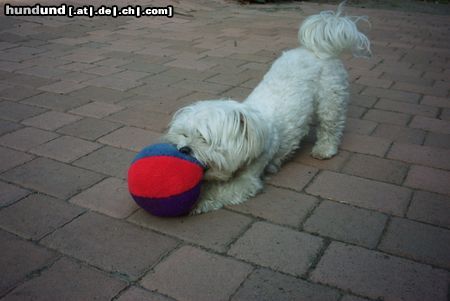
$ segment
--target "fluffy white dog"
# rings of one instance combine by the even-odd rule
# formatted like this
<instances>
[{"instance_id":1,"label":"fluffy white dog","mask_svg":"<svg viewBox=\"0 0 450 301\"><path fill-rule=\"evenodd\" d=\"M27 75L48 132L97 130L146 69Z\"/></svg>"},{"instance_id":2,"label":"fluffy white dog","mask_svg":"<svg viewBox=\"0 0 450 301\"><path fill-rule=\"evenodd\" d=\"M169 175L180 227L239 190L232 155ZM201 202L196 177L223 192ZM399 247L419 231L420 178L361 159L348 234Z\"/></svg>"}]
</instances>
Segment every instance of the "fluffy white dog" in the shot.
<instances>
[{"instance_id":1,"label":"fluffy white dog","mask_svg":"<svg viewBox=\"0 0 450 301\"><path fill-rule=\"evenodd\" d=\"M357 30L356 22L364 17L342 16L341 4L336 12L328 11L308 17L301 25L298 35L301 47L285 52L273 64L261 82L243 103L231 100L210 100L197 102L176 112L164 140L176 145L181 152L189 153L203 163L207 168L199 203L192 213L196 214L218 209L225 205L241 203L260 191L263 186L262 178L265 172L276 173L281 165L299 146L301 140L308 132L313 116L317 117L317 141L312 151L312 157L319 159L329 159L337 153L345 124L346 111L349 94L348 89L347 72L338 57L344 50L350 50L356 56L370 56L370 43L366 36Z\"/></svg>"}]
</instances>

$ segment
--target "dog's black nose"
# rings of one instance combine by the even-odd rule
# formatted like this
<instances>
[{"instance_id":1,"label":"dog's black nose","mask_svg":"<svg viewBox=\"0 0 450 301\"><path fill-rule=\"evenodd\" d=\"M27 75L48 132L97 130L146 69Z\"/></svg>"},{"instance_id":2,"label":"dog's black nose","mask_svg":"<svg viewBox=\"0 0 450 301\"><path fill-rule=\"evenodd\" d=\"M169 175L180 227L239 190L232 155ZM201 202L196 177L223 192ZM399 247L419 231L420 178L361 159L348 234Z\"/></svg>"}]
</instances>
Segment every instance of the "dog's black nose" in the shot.
<instances>
[{"instance_id":1,"label":"dog's black nose","mask_svg":"<svg viewBox=\"0 0 450 301\"><path fill-rule=\"evenodd\" d=\"M184 146L179 149L180 152L188 155L191 154L192 150L191 148L187 146Z\"/></svg>"}]
</instances>

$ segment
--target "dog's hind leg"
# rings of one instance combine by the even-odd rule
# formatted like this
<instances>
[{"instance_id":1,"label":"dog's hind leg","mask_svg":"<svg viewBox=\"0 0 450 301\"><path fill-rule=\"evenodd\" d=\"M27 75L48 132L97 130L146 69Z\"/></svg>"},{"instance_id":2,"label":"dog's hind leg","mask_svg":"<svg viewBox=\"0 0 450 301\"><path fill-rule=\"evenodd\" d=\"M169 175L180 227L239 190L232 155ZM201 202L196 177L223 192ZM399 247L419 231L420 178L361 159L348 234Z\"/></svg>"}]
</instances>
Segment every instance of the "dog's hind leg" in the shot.
<instances>
[{"instance_id":1,"label":"dog's hind leg","mask_svg":"<svg viewBox=\"0 0 450 301\"><path fill-rule=\"evenodd\" d=\"M316 130L317 140L311 154L314 158L321 159L326 159L330 158L336 154L342 137L345 125L348 97L347 84L342 82L342 78L338 78L341 83L337 84L332 82L333 79L328 79L327 86L323 85L323 89L317 100L318 102L316 112L318 119L318 125Z\"/></svg>"}]
</instances>

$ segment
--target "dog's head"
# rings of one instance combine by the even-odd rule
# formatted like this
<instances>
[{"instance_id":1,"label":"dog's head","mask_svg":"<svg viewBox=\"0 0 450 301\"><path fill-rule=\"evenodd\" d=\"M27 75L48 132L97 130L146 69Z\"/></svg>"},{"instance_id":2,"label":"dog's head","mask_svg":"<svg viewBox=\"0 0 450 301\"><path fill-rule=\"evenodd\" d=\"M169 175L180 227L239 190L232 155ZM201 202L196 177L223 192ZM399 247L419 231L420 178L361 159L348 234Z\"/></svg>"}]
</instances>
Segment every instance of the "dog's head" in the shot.
<instances>
[{"instance_id":1,"label":"dog's head","mask_svg":"<svg viewBox=\"0 0 450 301\"><path fill-rule=\"evenodd\" d=\"M206 168L205 179L225 181L231 178L236 171L248 164L262 153L266 137L267 127L261 119L259 113L252 110L245 105L231 100L212 100L198 102L183 108L176 112L170 124L165 140L170 143L175 144L180 151L190 154L204 164Z\"/></svg>"}]
</instances>

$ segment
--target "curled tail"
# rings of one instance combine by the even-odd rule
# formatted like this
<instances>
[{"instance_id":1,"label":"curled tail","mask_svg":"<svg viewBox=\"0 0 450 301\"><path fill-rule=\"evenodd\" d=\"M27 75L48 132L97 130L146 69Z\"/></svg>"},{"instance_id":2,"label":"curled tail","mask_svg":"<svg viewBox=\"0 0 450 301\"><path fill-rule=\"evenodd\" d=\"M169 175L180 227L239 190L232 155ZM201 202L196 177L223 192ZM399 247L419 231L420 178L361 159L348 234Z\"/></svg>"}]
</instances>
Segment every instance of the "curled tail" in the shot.
<instances>
[{"instance_id":1,"label":"curled tail","mask_svg":"<svg viewBox=\"0 0 450 301\"><path fill-rule=\"evenodd\" d=\"M329 11L324 11L316 15L313 15L304 20L299 30L298 37L301 44L306 48L315 53L318 57L323 58L336 57L346 50L350 50L354 56L371 57L370 43L369 39L362 33L358 31L357 22L361 20L368 22L367 16L354 17L356 16L342 16L343 1L338 7L337 12Z\"/></svg>"}]
</instances>

